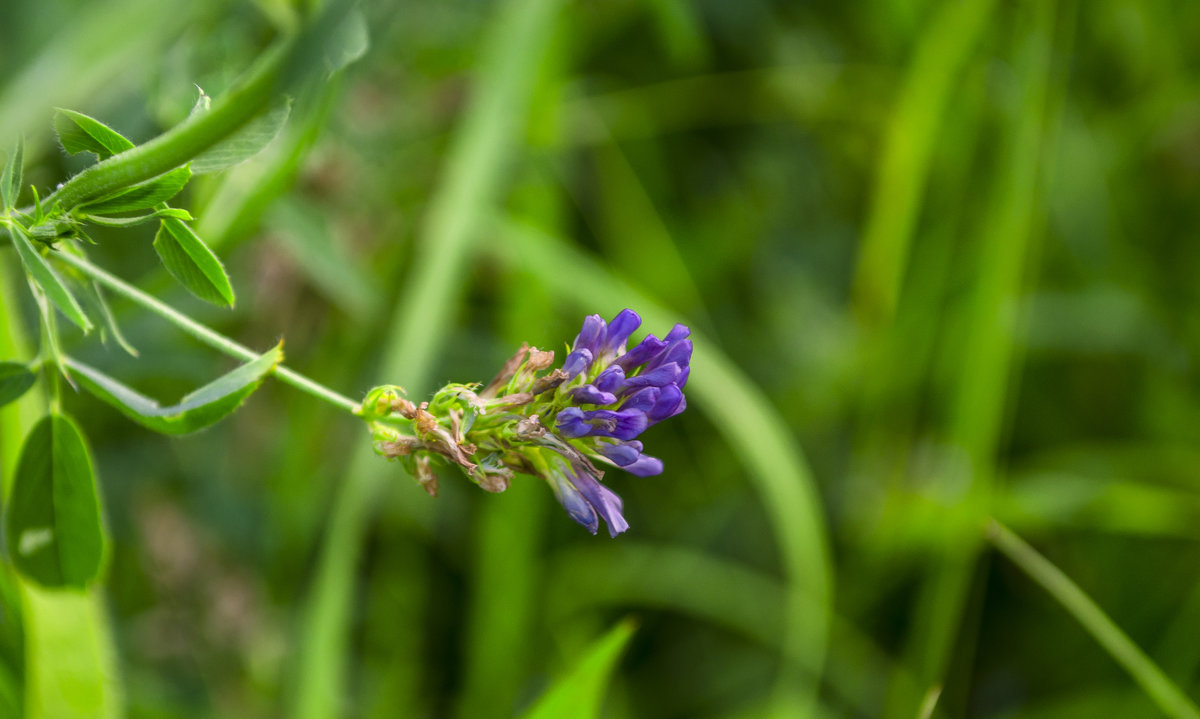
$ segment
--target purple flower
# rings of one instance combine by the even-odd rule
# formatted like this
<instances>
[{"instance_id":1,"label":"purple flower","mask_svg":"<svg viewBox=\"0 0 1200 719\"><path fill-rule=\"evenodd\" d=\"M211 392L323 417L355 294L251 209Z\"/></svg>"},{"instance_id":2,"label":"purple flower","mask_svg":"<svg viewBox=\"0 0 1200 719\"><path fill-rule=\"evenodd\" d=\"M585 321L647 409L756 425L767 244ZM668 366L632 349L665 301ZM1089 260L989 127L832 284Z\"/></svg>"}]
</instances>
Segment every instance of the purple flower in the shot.
<instances>
[{"instance_id":1,"label":"purple flower","mask_svg":"<svg viewBox=\"0 0 1200 719\"><path fill-rule=\"evenodd\" d=\"M607 323L598 315L587 316L562 368L570 378L558 389L553 427L562 444L554 447L563 456L579 453L579 460L568 459L571 469L554 480L556 496L575 520L595 533L599 516L604 518L614 535L628 527L621 515L620 499L598 481L603 472L591 471L593 461L610 464L637 476L653 476L664 471L661 459L644 454L642 442L636 439L646 428L682 412L687 407L683 389L689 376L693 346L688 327L677 323L663 339L648 335L626 352L626 343L642 321L634 311L625 309Z\"/></svg>"}]
</instances>

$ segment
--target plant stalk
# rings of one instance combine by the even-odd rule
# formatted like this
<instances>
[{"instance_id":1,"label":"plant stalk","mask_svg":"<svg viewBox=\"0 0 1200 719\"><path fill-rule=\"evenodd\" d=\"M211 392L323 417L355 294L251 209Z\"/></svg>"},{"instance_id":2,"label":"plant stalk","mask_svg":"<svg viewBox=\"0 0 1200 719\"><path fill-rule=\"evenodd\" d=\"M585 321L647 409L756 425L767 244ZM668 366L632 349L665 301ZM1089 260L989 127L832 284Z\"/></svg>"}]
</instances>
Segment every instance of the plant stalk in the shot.
<instances>
[{"instance_id":1,"label":"plant stalk","mask_svg":"<svg viewBox=\"0 0 1200 719\"><path fill-rule=\"evenodd\" d=\"M207 345L230 356L250 362L259 357L258 353L190 318L152 296L145 293L84 259L65 252L57 252L54 257L87 275L116 293L157 314ZM282 381L315 397L357 416L361 404L281 365L277 365L273 373Z\"/></svg>"}]
</instances>

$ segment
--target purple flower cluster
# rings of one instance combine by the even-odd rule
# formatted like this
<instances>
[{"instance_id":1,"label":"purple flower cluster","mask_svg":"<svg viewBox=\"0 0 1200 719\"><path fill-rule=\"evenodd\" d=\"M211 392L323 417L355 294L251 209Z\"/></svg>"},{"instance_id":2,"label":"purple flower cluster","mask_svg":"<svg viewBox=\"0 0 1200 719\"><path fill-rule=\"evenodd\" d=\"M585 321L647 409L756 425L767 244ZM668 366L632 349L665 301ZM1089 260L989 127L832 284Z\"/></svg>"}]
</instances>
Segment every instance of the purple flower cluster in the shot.
<instances>
[{"instance_id":1,"label":"purple flower cluster","mask_svg":"<svg viewBox=\"0 0 1200 719\"><path fill-rule=\"evenodd\" d=\"M587 456L617 466L637 476L650 476L663 472L662 460L643 453L643 444L636 439L647 428L683 411L687 407L683 390L689 377L692 346L687 326L678 323L662 340L650 335L626 352L626 342L642 321L633 310L624 309L607 324L599 315L588 315L563 365L566 380L558 389L558 396L565 406L554 416L555 433ZM589 462L562 462L549 479L557 497L572 518L595 534L600 516L606 521L612 537L627 529L620 498L598 482L601 475Z\"/></svg>"}]
</instances>

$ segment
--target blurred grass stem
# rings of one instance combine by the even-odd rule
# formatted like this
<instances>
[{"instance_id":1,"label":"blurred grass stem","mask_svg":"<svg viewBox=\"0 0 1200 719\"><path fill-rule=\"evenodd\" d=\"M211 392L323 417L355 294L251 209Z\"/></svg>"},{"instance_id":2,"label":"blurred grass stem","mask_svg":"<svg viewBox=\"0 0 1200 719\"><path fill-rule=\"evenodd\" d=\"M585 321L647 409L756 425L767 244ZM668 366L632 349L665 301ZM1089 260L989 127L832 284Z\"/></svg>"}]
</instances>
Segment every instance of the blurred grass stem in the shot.
<instances>
[{"instance_id":1,"label":"blurred grass stem","mask_svg":"<svg viewBox=\"0 0 1200 719\"><path fill-rule=\"evenodd\" d=\"M986 539L1058 601L1134 679L1166 715L1178 719L1200 719L1200 710L1166 675L1103 611L1089 596L1064 573L1027 543L995 519L987 524Z\"/></svg>"}]
</instances>

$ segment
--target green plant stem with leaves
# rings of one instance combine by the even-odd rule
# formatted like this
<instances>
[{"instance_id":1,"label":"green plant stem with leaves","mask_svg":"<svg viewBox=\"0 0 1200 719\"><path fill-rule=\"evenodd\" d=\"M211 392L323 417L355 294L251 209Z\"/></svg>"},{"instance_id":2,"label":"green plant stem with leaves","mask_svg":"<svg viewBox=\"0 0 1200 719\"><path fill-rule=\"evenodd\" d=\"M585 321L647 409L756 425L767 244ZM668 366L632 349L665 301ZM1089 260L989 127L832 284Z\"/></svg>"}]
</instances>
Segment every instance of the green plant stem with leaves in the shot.
<instances>
[{"instance_id":1,"label":"green plant stem with leaves","mask_svg":"<svg viewBox=\"0 0 1200 719\"><path fill-rule=\"evenodd\" d=\"M63 251L57 255L58 259L80 271L116 293L157 314L207 345L237 359L252 361L260 357L258 353L188 317L166 304L132 286L82 258ZM356 415L360 407L359 403L292 370L280 365L275 367L274 374L281 381L337 407Z\"/></svg>"}]
</instances>

